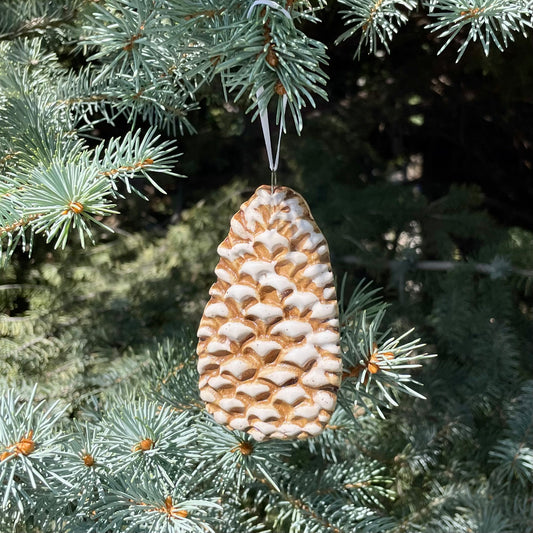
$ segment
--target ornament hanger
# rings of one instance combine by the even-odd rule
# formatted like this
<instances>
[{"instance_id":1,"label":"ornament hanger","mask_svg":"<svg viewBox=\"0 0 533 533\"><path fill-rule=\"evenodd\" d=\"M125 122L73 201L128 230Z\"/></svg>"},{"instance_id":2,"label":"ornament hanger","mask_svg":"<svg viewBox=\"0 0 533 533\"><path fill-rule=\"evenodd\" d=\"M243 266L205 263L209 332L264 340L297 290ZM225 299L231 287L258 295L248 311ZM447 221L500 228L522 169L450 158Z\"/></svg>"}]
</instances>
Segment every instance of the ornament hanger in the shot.
<instances>
[{"instance_id":1,"label":"ornament hanger","mask_svg":"<svg viewBox=\"0 0 533 533\"><path fill-rule=\"evenodd\" d=\"M285 93L282 98L282 105L279 126L279 131L275 159L274 159L272 147L272 139L269 122L267 107L259 111L260 120L271 174L271 193L273 194L275 186L277 185L277 170L279 162L279 155L285 117L285 112L288 98ZM256 0L251 5L247 13L247 17L249 18L254 7L258 5L265 5L279 10L287 17L291 19L290 13L280 5L270 0ZM256 96L258 101L264 91L264 87L260 87L256 92Z\"/></svg>"},{"instance_id":2,"label":"ornament hanger","mask_svg":"<svg viewBox=\"0 0 533 533\"><path fill-rule=\"evenodd\" d=\"M282 107L280 119L279 133L278 137L275 160L273 154L271 136L267 107L260 112L260 118L264 139L271 175L271 182L272 194L274 189L277 184L277 170L279 162L279 156L281 140L282 135L286 104L287 104L287 96L283 95ZM263 91L263 87L260 87L257 92L257 96L258 100Z\"/></svg>"},{"instance_id":3,"label":"ornament hanger","mask_svg":"<svg viewBox=\"0 0 533 533\"><path fill-rule=\"evenodd\" d=\"M255 0L250 6L247 14L247 18L249 18L254 7L258 5L264 5L272 8L277 9L283 13L287 18L291 19L290 13L283 7L272 0Z\"/></svg>"}]
</instances>

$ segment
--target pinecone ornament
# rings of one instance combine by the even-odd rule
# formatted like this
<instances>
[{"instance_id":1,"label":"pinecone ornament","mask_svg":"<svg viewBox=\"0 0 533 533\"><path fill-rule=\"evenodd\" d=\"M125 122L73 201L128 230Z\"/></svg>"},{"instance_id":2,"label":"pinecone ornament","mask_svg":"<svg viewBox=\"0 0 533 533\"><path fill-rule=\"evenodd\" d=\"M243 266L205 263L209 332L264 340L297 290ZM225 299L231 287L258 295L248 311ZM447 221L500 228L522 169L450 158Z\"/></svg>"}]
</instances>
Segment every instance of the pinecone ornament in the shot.
<instances>
[{"instance_id":1,"label":"pinecone ornament","mask_svg":"<svg viewBox=\"0 0 533 533\"><path fill-rule=\"evenodd\" d=\"M215 270L218 279L210 289L211 298L205 308L198 331L198 363L200 395L215 420L231 429L246 431L257 440L303 438L317 435L322 432L334 409L342 371L340 355L338 309L327 243L315 222L304 199L290 188L261 186L232 219L229 234L218 248L220 260Z\"/></svg>"}]
</instances>

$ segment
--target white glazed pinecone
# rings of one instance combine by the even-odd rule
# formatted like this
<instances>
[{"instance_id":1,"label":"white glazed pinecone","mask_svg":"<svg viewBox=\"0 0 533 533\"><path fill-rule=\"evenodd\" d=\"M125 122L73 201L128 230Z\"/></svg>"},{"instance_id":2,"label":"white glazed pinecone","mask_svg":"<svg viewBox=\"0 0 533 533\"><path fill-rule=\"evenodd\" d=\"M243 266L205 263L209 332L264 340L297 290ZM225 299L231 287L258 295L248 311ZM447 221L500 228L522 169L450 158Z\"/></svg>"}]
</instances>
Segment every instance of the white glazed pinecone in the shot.
<instances>
[{"instance_id":1,"label":"white glazed pinecone","mask_svg":"<svg viewBox=\"0 0 533 533\"><path fill-rule=\"evenodd\" d=\"M200 395L215 420L231 429L248 431L256 440L302 438L318 435L324 429L334 409L342 371L339 342L338 308L327 243L315 222L306 203L301 196L289 188L261 186L232 219L229 234L217 249L221 258L215 270L217 280L210 290L211 298L205 308L198 331L198 363Z\"/></svg>"}]
</instances>

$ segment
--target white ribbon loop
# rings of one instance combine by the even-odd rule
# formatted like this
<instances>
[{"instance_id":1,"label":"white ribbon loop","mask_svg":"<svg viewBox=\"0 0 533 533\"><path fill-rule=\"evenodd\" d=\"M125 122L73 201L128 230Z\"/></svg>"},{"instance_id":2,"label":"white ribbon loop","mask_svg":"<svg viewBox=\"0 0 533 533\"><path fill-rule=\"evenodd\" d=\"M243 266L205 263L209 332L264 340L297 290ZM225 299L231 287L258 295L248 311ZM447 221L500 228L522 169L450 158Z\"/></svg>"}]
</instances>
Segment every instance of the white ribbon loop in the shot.
<instances>
[{"instance_id":1,"label":"white ribbon loop","mask_svg":"<svg viewBox=\"0 0 533 533\"><path fill-rule=\"evenodd\" d=\"M272 0L255 0L250 6L246 16L248 18L250 17L254 7L258 5L264 5L276 9L280 10L284 15L290 19L291 17L290 13L284 8L280 5Z\"/></svg>"},{"instance_id":2,"label":"white ribbon loop","mask_svg":"<svg viewBox=\"0 0 533 533\"><path fill-rule=\"evenodd\" d=\"M287 105L287 96L285 93L282 98L282 106L280 118L279 131L276 151L275 160L273 155L271 134L269 122L268 111L266 107L262 110L259 111L259 113L266 150L270 171L275 173L278 167L281 140L283 129L286 105ZM263 87L260 87L257 91L256 95L258 100L264 91Z\"/></svg>"},{"instance_id":3,"label":"white ribbon loop","mask_svg":"<svg viewBox=\"0 0 533 533\"><path fill-rule=\"evenodd\" d=\"M267 107L259 111L260 118L268 160L271 173L271 185L273 190L276 180L276 173L278 166L281 140L285 118L285 113L287 102L287 96L285 93L282 98L282 106L280 118L280 125L276 153L275 160L273 156L271 135ZM272 0L255 0L250 6L247 13L247 19L251 16L254 8L259 5L267 6L278 10L289 19L292 18L289 12L279 4ZM258 102L264 91L264 87L260 87L256 92Z\"/></svg>"}]
</instances>

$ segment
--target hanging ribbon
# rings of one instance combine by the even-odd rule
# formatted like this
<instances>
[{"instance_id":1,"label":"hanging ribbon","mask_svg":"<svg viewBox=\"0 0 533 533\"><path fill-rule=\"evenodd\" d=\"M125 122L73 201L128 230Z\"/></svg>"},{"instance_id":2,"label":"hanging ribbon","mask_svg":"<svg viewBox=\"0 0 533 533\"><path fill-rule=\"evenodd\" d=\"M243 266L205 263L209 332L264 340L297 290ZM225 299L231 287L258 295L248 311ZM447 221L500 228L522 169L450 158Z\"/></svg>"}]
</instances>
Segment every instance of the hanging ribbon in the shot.
<instances>
[{"instance_id":1,"label":"hanging ribbon","mask_svg":"<svg viewBox=\"0 0 533 533\"><path fill-rule=\"evenodd\" d=\"M281 110L279 131L275 159L272 150L272 139L269 122L267 106L259 110L259 114L262 128L267 156L271 173L271 183L272 193L276 184L277 178L276 173L278 166L281 140L285 118L285 112L288 98L285 93L282 98L282 106ZM290 13L284 8L272 0L255 0L251 5L247 13L247 18L250 17L254 7L258 5L264 5L281 11L287 18L291 19ZM256 92L258 102L264 91L264 87L260 87Z\"/></svg>"},{"instance_id":2,"label":"hanging ribbon","mask_svg":"<svg viewBox=\"0 0 533 533\"><path fill-rule=\"evenodd\" d=\"M254 7L258 5L263 5L277 9L281 11L287 18L291 19L290 13L284 8L272 0L255 0L250 6L246 16L249 18L252 12Z\"/></svg>"},{"instance_id":3,"label":"hanging ribbon","mask_svg":"<svg viewBox=\"0 0 533 533\"><path fill-rule=\"evenodd\" d=\"M285 94L282 98L282 107L281 112L278 138L275 159L273 154L271 134L269 122L268 111L266 107L262 110L259 113L264 139L270 171L275 174L278 167L280 147L286 108L287 102L287 95ZM264 91L263 87L260 87L257 91L256 95L258 100Z\"/></svg>"}]
</instances>

